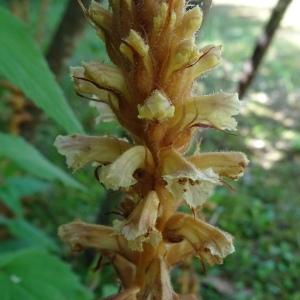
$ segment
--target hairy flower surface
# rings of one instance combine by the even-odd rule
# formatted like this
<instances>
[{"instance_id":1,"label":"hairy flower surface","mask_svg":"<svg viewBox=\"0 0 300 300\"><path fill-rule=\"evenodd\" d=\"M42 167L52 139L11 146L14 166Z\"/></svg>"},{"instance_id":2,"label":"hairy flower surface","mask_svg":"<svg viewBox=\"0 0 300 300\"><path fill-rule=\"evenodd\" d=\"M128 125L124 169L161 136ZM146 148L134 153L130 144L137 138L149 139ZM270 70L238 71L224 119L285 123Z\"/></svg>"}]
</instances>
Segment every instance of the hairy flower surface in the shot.
<instances>
[{"instance_id":1,"label":"hairy flower surface","mask_svg":"<svg viewBox=\"0 0 300 300\"><path fill-rule=\"evenodd\" d=\"M81 96L88 98L99 112L98 122L117 120L127 133L128 140L115 137L75 135L57 137L55 145L60 153L66 156L67 165L74 170L96 162L96 177L108 189L124 191L120 205L123 218L115 220L112 227L88 224L78 221L60 226L59 236L74 249L93 248L109 258L119 277L121 284L120 293L108 299L153 300L197 299L195 295L180 295L174 292L170 278L170 269L194 256L211 265L222 263L225 257L234 252L233 239L231 235L207 223L196 214L212 194L216 186L223 185L224 178L237 179L242 176L248 163L246 156L239 152L219 152L203 153L198 148L192 154L188 151L195 135L208 128L231 131L236 129L237 123L234 118L239 112L238 94L221 92L210 95L201 95L196 80L219 64L221 55L221 47L212 45L199 49L195 41L195 35L202 22L202 12L198 6L187 10L185 0L110 0L108 10L93 0L88 8L83 7L83 11L105 43L107 51L113 65L108 65L98 62L89 62L71 69L76 92ZM190 213L179 213L177 209L186 204L190 209Z\"/></svg>"}]
</instances>

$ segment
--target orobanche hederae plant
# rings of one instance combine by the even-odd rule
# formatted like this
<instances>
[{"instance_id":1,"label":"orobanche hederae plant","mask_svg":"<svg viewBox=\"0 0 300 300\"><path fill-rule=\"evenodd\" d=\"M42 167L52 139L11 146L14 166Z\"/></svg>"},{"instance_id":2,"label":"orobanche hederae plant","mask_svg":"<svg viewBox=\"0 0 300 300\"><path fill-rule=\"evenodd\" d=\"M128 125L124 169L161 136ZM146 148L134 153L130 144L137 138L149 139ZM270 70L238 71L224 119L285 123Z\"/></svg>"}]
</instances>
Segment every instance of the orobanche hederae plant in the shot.
<instances>
[{"instance_id":1,"label":"orobanche hederae plant","mask_svg":"<svg viewBox=\"0 0 300 300\"><path fill-rule=\"evenodd\" d=\"M239 102L237 94L221 92L210 95L201 95L196 80L208 71L216 67L220 61L221 47L212 45L199 49L195 43L195 35L202 23L202 12L198 6L188 10L184 0L110 0L108 10L93 0L89 8L83 8L86 15L105 44L109 56L114 66L98 62L84 63L80 66L71 69L76 91L79 95L89 98L101 112L100 121L116 119L128 134L128 139L106 136L71 135L57 137L55 144L61 154L65 155L68 166L75 170L89 164L96 165L96 177L108 189L124 191L119 208L121 218L116 219L111 227L75 221L61 226L58 231L61 239L75 249L93 248L108 258L117 272L121 286L119 294L108 299L144 300L196 299L196 295L180 295L174 292L170 278L170 269L193 256L210 265L222 263L224 258L234 251L233 239L231 235L205 222L199 213L216 186L224 185L224 178L237 179L242 175L248 160L242 152L202 152L200 145L190 151L196 135L208 128L225 131L236 130L237 123L233 117L239 113ZM189 213L179 212L184 205Z\"/></svg>"}]
</instances>

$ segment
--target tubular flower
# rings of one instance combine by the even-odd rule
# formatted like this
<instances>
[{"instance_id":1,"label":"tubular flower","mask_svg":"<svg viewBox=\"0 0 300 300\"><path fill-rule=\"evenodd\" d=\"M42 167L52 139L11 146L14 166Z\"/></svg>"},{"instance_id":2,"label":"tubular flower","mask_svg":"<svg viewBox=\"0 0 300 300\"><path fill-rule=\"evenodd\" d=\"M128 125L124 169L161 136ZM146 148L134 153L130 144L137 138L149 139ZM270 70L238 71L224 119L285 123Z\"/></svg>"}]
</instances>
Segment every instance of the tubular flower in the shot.
<instances>
[{"instance_id":1,"label":"tubular flower","mask_svg":"<svg viewBox=\"0 0 300 300\"><path fill-rule=\"evenodd\" d=\"M195 295L178 295L173 291L169 273L172 268L194 256L209 264L219 264L234 251L233 236L207 223L194 214L194 210L199 211L217 186L222 185L224 177L235 180L242 176L248 163L246 156L238 152L219 152L203 153L198 150L188 156L189 145L194 141L194 136L206 128L231 131L236 130L237 122L233 117L239 113L239 102L237 94L220 92L212 95L200 95L195 80L218 65L221 57L221 47L212 45L199 49L195 41L195 35L202 22L202 12L198 6L187 10L185 0L110 0L108 10L93 0L88 9L82 5L85 14L94 26L100 38L104 40L108 54L114 66L92 61L71 69L76 92L81 96L88 98L99 112L98 122L117 121L128 132L129 140L114 137L77 135L56 137L55 145L60 153L66 157L67 165L75 170L90 164L96 165L96 178L108 189L124 191L124 196L120 203L122 219L115 220L112 226L93 225L77 221L59 227L59 236L75 250L87 248L93 248L109 258L121 281L120 293L108 299L155 300L196 299ZM183 214L176 212L183 204L191 208L191 212Z\"/></svg>"}]
</instances>

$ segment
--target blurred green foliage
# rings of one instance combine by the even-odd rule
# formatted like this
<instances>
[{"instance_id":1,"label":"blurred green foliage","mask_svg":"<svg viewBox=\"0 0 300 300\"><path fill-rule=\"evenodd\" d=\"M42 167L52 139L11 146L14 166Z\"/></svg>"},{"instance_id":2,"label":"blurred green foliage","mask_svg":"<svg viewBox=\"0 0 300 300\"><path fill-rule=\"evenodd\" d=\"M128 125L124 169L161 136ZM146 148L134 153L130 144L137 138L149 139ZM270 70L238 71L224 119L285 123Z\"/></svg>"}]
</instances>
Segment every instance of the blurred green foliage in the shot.
<instances>
[{"instance_id":1,"label":"blurred green foliage","mask_svg":"<svg viewBox=\"0 0 300 300\"><path fill-rule=\"evenodd\" d=\"M234 150L246 152L252 162L243 180L236 183L230 182L235 191L219 188L211 200L215 207L206 209L207 218L235 236L236 252L225 260L224 265L209 268L204 272L198 260L194 262L202 285L201 292L203 299L254 300L276 299L299 300L298 278L300 269L299 242L299 230L300 224L299 197L300 154L299 150L300 108L298 104L300 79L298 75L300 67L297 58L299 48L287 30L282 30L278 34L262 67L245 101L243 114L239 118L240 129L236 135L215 131L203 134L202 150ZM95 222L102 218L111 219L105 215L117 207L117 199L108 199L104 190L93 177L93 169L85 169L73 175L86 190L80 190L62 185L59 181L67 183L73 181L61 170L57 169L60 176L50 176L53 168L65 169L63 158L57 154L53 146L54 138L62 132L62 127L47 118L43 118L36 128L30 145L20 138L9 136L10 144L1 138L8 135L9 129L8 124L13 113L5 89L0 87L0 131L6 133L0 135L0 288L2 299L72 300L96 299L116 293L118 288L115 274L109 266L104 265L99 272L93 270L99 258L91 252L73 259L56 237L57 227L78 217L88 222ZM244 62L250 55L257 37L262 28L264 20L255 9L226 5L213 7L203 29L199 33L199 42L203 45L212 42L218 42L224 45L224 64L215 72L202 80L203 93L220 90L233 90L241 75ZM117 124L93 124L96 113L86 102L75 95L68 74L60 80L60 86L72 108L88 134L110 134L123 135ZM92 28L87 27L77 44L68 65L78 65L82 61L99 60L109 62L103 44L96 36ZM38 63L45 64L42 54L47 48L59 23L67 2L53 0L48 8L47 18L44 23L46 34L40 48L30 45L40 54L32 58L31 47L14 55L22 54L19 67L26 58L26 53L31 56L27 64L38 57ZM30 1L30 19L24 34L33 36L37 25L39 1ZM34 74L27 76L27 82L19 86L31 92L28 96L37 102L44 100L32 94L30 81L49 71L43 67ZM17 85L25 80L21 72L16 72L11 76L6 76L2 65L1 79L8 79ZM62 126L68 121L63 117L56 116L40 103L44 113L59 119ZM15 38L11 31L11 39L18 48L29 37ZM52 80L46 84L54 96L59 88ZM9 1L0 1L1 11L8 8ZM59 97L51 96L53 103L59 102L63 96L59 90ZM72 271L63 260L68 260L72 267ZM5 60L15 60L6 53ZM108 209L104 204L108 202L112 205ZM13 23L14 18L8 18L7 22ZM37 164L39 172L33 171ZM37 173L49 175L39 177Z\"/></svg>"}]
</instances>

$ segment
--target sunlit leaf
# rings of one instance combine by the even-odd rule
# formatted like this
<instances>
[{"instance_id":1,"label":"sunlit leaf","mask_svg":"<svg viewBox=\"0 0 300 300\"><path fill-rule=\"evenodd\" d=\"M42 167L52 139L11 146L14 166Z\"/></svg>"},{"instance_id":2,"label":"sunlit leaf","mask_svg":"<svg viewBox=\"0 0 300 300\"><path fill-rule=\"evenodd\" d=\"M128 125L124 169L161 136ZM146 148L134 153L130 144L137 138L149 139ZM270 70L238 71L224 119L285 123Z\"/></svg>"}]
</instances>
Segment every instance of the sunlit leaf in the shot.
<instances>
[{"instance_id":1,"label":"sunlit leaf","mask_svg":"<svg viewBox=\"0 0 300 300\"><path fill-rule=\"evenodd\" d=\"M1 75L19 88L30 99L48 115L64 128L69 133L79 132L83 131L81 126L67 102L59 86L56 82L40 50L36 45L29 33L29 31L17 18L10 14L7 10L0 8L0 38L1 42L0 53L0 75Z\"/></svg>"}]
</instances>

